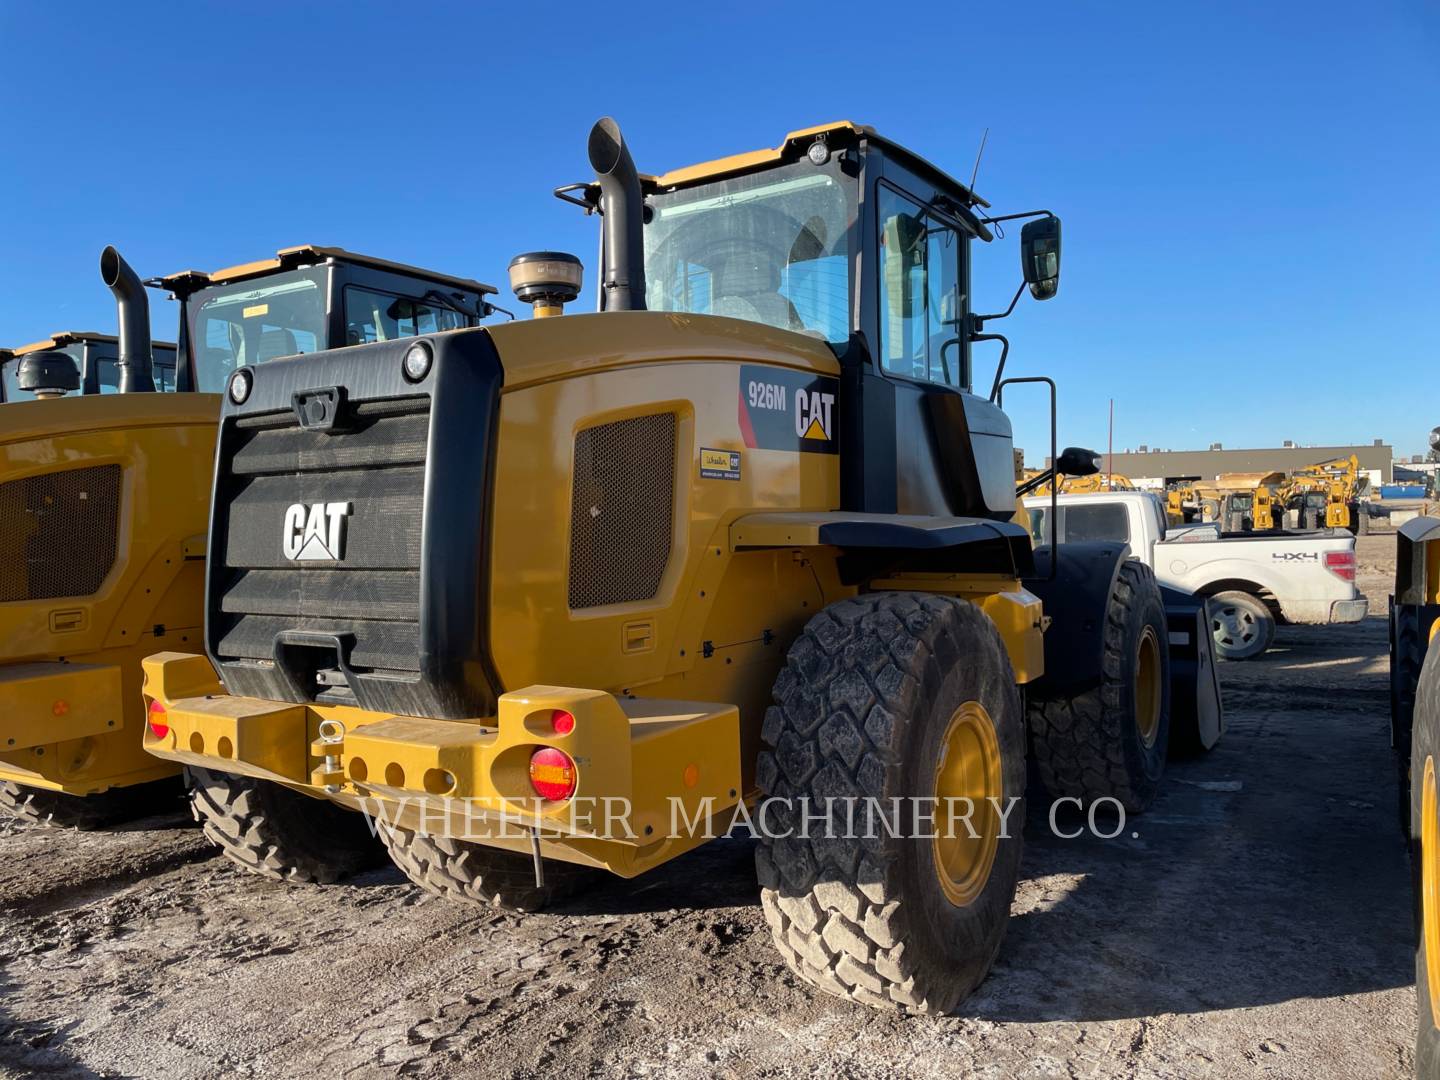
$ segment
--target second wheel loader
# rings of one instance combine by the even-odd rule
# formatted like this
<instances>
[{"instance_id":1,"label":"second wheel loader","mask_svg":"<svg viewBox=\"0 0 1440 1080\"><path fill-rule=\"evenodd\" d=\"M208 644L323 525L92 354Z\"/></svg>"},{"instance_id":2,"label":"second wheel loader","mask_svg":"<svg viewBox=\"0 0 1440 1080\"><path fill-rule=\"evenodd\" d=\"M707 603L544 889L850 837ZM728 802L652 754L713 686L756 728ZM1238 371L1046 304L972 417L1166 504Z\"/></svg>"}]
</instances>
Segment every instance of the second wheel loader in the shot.
<instances>
[{"instance_id":1,"label":"second wheel loader","mask_svg":"<svg viewBox=\"0 0 1440 1080\"><path fill-rule=\"evenodd\" d=\"M371 813L395 863L424 889L461 900L528 910L585 887L591 868L637 876L748 820L758 834L757 872L776 947L799 976L839 996L892 1010L947 1011L981 982L1001 945L1020 864L1028 754L1052 795L1143 810L1156 796L1172 731L1172 698L1197 690L1171 652L1205 632L1198 610L1171 624L1154 578L1117 543L1034 548L1020 522L1003 371L974 393L971 344L998 338L971 309L970 248L999 220L1027 218L1021 237L1024 289L1045 300L1059 284L1060 224L1049 212L991 217L982 198L921 157L863 126L838 122L791 133L777 147L642 178L611 119L589 136L594 180L556 193L602 215L599 313L556 314L581 291L579 260L553 251L516 258L511 283L547 317L308 354L233 370L222 411L210 536L205 653L163 652L145 661L150 753L217 779L195 804L229 856L275 879L333 878L364 856L335 832L322 801ZM864 828L864 814L929 807L935 829ZM1094 473L1094 455L1051 449L1062 472Z\"/></svg>"},{"instance_id":2,"label":"second wheel loader","mask_svg":"<svg viewBox=\"0 0 1440 1080\"><path fill-rule=\"evenodd\" d=\"M476 324L492 286L326 248L303 247L284 250L276 258L206 275L191 271L156 282L181 299L179 346L151 346L145 285L112 247L101 255L101 276L118 298L120 335L66 334L15 352L3 375L17 390L0 411L0 811L42 823L96 828L181 797L180 768L145 753L140 738L147 719L140 692L141 658L163 647L199 647L202 632L204 559L220 389L237 366L267 361L275 355Z\"/></svg>"}]
</instances>

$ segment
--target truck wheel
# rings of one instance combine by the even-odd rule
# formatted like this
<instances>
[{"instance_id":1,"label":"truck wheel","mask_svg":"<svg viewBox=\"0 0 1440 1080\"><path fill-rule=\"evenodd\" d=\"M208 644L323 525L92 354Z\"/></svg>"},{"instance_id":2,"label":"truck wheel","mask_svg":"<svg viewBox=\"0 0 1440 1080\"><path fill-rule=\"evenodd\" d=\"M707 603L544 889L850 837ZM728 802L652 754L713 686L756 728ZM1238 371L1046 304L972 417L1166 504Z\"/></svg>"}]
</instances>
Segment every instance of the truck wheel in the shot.
<instances>
[{"instance_id":1,"label":"truck wheel","mask_svg":"<svg viewBox=\"0 0 1440 1080\"><path fill-rule=\"evenodd\" d=\"M1274 617L1267 605L1250 594L1238 591L1224 591L1210 598L1210 607L1216 652L1222 659L1239 661L1253 659L1263 654L1273 642L1276 626Z\"/></svg>"},{"instance_id":2,"label":"truck wheel","mask_svg":"<svg viewBox=\"0 0 1440 1080\"><path fill-rule=\"evenodd\" d=\"M274 782L187 766L192 811L207 837L232 861L257 874L279 881L328 883L383 863L383 850L372 834L365 816L324 800L306 796Z\"/></svg>"},{"instance_id":3,"label":"truck wheel","mask_svg":"<svg viewBox=\"0 0 1440 1080\"><path fill-rule=\"evenodd\" d=\"M1116 798L1128 812L1142 812L1156 797L1167 756L1170 722L1168 635L1162 598L1150 568L1130 558L1121 564L1111 591L1104 631L1101 685L1075 695L1033 696L1027 705L1032 750L1043 787L1054 797L1078 798L1087 803L1102 798ZM1051 632L1065 633L1065 628L1057 626Z\"/></svg>"},{"instance_id":4,"label":"truck wheel","mask_svg":"<svg viewBox=\"0 0 1440 1080\"><path fill-rule=\"evenodd\" d=\"M0 782L0 811L12 817L41 826L67 828L84 831L101 829L135 819L179 809L183 788L174 778L107 790L103 793L81 796L23 786L8 782Z\"/></svg>"},{"instance_id":5,"label":"truck wheel","mask_svg":"<svg viewBox=\"0 0 1440 1080\"><path fill-rule=\"evenodd\" d=\"M908 593L878 593L834 603L812 618L789 651L764 722L756 779L763 793L756 858L764 911L775 943L792 972L832 994L887 1010L947 1013L985 978L1003 939L1021 859L1025 772L1023 715L1008 656L996 628L977 608L954 598ZM969 827L959 800L972 800L974 824ZM816 825L816 807L824 807L829 822ZM949 798L956 812L953 819L942 810Z\"/></svg>"},{"instance_id":6,"label":"truck wheel","mask_svg":"<svg viewBox=\"0 0 1440 1080\"><path fill-rule=\"evenodd\" d=\"M417 833L413 830L377 820L378 832L396 866L414 883L427 892L446 899L523 912L537 912L573 894L593 874L587 868L556 860L544 861L544 886L536 886L533 859L530 855L468 841Z\"/></svg>"},{"instance_id":7,"label":"truck wheel","mask_svg":"<svg viewBox=\"0 0 1440 1080\"><path fill-rule=\"evenodd\" d=\"M1416 977L1418 1019L1414 1075L1425 1079L1440 1076L1440 972L1440 800L1437 796L1437 778L1440 774L1440 649L1431 648L1423 667L1416 696L1412 742L1412 834L1417 838L1413 868L1417 930Z\"/></svg>"}]
</instances>

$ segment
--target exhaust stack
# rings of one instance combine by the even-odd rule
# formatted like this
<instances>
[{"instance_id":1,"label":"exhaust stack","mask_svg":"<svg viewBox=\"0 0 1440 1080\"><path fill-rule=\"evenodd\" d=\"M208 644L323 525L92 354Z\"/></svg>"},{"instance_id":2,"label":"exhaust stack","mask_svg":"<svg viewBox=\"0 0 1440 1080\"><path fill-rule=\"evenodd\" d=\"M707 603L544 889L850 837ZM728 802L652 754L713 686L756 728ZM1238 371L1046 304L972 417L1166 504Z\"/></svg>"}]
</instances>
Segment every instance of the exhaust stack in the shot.
<instances>
[{"instance_id":1,"label":"exhaust stack","mask_svg":"<svg viewBox=\"0 0 1440 1080\"><path fill-rule=\"evenodd\" d=\"M589 136L588 152L601 192L600 203L604 256L602 272L601 308L606 311L625 310L645 310L644 245L643 236L644 206L638 173L618 125L613 118L604 117L595 124Z\"/></svg>"},{"instance_id":2,"label":"exhaust stack","mask_svg":"<svg viewBox=\"0 0 1440 1080\"><path fill-rule=\"evenodd\" d=\"M102 279L116 297L119 332L119 354L117 364L119 372L119 393L155 392L152 368L152 352L148 300L145 288L133 270L113 246L107 246L101 254L100 267Z\"/></svg>"}]
</instances>

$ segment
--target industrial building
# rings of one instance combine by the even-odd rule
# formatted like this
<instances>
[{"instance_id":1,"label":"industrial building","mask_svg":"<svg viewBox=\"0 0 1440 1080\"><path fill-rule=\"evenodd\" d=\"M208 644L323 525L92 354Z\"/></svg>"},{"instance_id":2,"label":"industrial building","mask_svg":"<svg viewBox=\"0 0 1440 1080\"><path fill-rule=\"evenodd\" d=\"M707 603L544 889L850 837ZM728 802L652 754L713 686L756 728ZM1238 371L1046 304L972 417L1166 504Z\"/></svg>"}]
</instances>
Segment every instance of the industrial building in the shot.
<instances>
[{"instance_id":1,"label":"industrial building","mask_svg":"<svg viewBox=\"0 0 1440 1080\"><path fill-rule=\"evenodd\" d=\"M1298 446L1290 441L1279 447L1231 449L1217 443L1204 450L1169 450L1142 446L1101 456L1105 471L1124 476L1141 488L1160 488L1173 481L1213 480L1221 474L1243 472L1286 472L1335 458L1357 457L1361 474L1369 477L1371 485L1389 484L1393 477L1393 447L1377 439L1369 445Z\"/></svg>"}]
</instances>

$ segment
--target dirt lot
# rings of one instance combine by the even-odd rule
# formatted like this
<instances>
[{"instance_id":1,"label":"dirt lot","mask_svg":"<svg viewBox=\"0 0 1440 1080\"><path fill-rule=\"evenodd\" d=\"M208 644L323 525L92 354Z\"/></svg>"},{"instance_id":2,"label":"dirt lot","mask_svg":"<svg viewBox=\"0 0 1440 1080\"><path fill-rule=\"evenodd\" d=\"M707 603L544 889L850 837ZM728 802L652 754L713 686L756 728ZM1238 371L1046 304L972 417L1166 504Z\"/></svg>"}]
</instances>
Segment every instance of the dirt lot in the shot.
<instances>
[{"instance_id":1,"label":"dirt lot","mask_svg":"<svg viewBox=\"0 0 1440 1080\"><path fill-rule=\"evenodd\" d=\"M956 1077L1409 1076L1414 1023L1407 867L1396 827L1388 744L1384 600L1392 571L1393 537L1361 540L1361 574L1374 614L1355 628L1281 628L1274 652L1258 662L1223 666L1230 731L1207 759L1175 765L1160 802L1116 840L1053 838L1043 812L1032 813L1021 884L1008 937L992 975L954 1018L899 1019L851 1007L809 990L787 974L771 948L758 903L749 841L722 840L638 882L614 881L552 916L493 916L426 899L390 869L333 887L285 887L254 879L216 856L181 815L95 836L0 825L0 1074L11 1076L857 1076Z\"/></svg>"}]
</instances>

